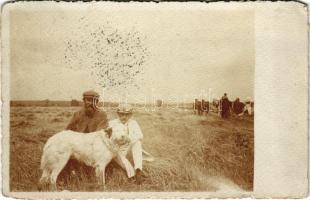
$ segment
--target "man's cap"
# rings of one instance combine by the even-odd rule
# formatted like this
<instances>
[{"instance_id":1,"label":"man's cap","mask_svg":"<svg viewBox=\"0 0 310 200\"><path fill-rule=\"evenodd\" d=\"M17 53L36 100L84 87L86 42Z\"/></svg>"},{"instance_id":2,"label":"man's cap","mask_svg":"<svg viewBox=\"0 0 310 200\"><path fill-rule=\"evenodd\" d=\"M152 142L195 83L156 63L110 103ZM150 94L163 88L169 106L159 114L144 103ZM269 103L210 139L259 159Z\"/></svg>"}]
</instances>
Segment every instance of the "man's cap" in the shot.
<instances>
[{"instance_id":1,"label":"man's cap","mask_svg":"<svg viewBox=\"0 0 310 200\"><path fill-rule=\"evenodd\" d=\"M99 98L100 95L96 92L92 90L88 90L90 91L86 91L83 93L83 97L92 97Z\"/></svg>"},{"instance_id":2,"label":"man's cap","mask_svg":"<svg viewBox=\"0 0 310 200\"><path fill-rule=\"evenodd\" d=\"M132 106L129 104L125 103L121 103L121 105L120 103L117 109L117 113L130 114L132 114L133 110Z\"/></svg>"}]
</instances>

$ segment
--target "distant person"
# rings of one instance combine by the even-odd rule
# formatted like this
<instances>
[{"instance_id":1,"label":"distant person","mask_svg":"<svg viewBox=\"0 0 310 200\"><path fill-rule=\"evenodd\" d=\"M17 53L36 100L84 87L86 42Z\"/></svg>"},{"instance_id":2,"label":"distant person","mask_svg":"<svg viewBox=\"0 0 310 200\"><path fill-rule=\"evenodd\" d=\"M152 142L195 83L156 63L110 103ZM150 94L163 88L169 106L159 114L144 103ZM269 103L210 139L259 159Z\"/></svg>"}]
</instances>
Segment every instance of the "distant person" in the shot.
<instances>
[{"instance_id":1,"label":"distant person","mask_svg":"<svg viewBox=\"0 0 310 200\"><path fill-rule=\"evenodd\" d=\"M205 101L203 98L201 102L202 106L201 105L202 115L203 113L208 114L209 110L209 101Z\"/></svg>"},{"instance_id":2,"label":"distant person","mask_svg":"<svg viewBox=\"0 0 310 200\"><path fill-rule=\"evenodd\" d=\"M198 115L202 115L203 114L202 105L202 101L198 101L197 103L197 107Z\"/></svg>"},{"instance_id":3,"label":"distant person","mask_svg":"<svg viewBox=\"0 0 310 200\"><path fill-rule=\"evenodd\" d=\"M221 98L220 103L220 114L222 118L227 118L229 117L230 107L230 102L228 98L227 93L224 93L224 96Z\"/></svg>"},{"instance_id":4,"label":"distant person","mask_svg":"<svg viewBox=\"0 0 310 200\"><path fill-rule=\"evenodd\" d=\"M200 101L197 99L196 98L193 106L194 110L194 114L198 113L196 114L201 115L203 114L203 112L202 101Z\"/></svg>"},{"instance_id":5,"label":"distant person","mask_svg":"<svg viewBox=\"0 0 310 200\"><path fill-rule=\"evenodd\" d=\"M242 113L245 105L244 103L240 102L240 99L239 98L235 98L237 99L233 102L232 109L234 113L234 114L238 115Z\"/></svg>"},{"instance_id":6,"label":"distant person","mask_svg":"<svg viewBox=\"0 0 310 200\"><path fill-rule=\"evenodd\" d=\"M130 144L128 146L124 146L121 150L120 155L126 157L128 153L131 153L133 158L134 163L135 175L136 182L137 184L141 184L142 182L142 178L144 175L142 171L142 163L143 159L142 154L143 152L142 147L142 143L143 135L140 127L136 120L132 119L133 109L129 104L120 104L117 110L118 118L110 121L108 126L118 127L116 126L125 127L128 131L129 136L130 140ZM118 158L117 156L116 160L124 169L125 163L121 162L123 160Z\"/></svg>"},{"instance_id":7,"label":"distant person","mask_svg":"<svg viewBox=\"0 0 310 200\"><path fill-rule=\"evenodd\" d=\"M198 113L198 99L195 99L195 101L193 105L194 113L194 114Z\"/></svg>"},{"instance_id":8,"label":"distant person","mask_svg":"<svg viewBox=\"0 0 310 200\"><path fill-rule=\"evenodd\" d=\"M252 107L253 107L252 100L250 97L247 97L245 103L245 105L243 113L250 115L252 115L253 110Z\"/></svg>"},{"instance_id":9,"label":"distant person","mask_svg":"<svg viewBox=\"0 0 310 200\"><path fill-rule=\"evenodd\" d=\"M212 111L216 113L219 113L219 100L215 99L213 99L212 104Z\"/></svg>"}]
</instances>

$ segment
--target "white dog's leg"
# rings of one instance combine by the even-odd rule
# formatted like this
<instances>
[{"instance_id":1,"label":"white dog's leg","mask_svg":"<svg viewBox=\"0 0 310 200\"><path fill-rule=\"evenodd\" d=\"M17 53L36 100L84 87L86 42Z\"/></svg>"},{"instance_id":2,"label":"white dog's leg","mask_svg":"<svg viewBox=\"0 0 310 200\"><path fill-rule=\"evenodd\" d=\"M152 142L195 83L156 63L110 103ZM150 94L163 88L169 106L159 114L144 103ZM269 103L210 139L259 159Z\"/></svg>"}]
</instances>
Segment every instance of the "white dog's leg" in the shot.
<instances>
[{"instance_id":1,"label":"white dog's leg","mask_svg":"<svg viewBox=\"0 0 310 200\"><path fill-rule=\"evenodd\" d=\"M102 164L99 166L100 165L96 166L96 175L98 183L98 187L99 185L98 189L101 190L103 189L104 190L106 189L105 182L105 171L107 164Z\"/></svg>"},{"instance_id":2,"label":"white dog's leg","mask_svg":"<svg viewBox=\"0 0 310 200\"><path fill-rule=\"evenodd\" d=\"M102 170L102 175L101 173L102 179L102 185L105 186L105 165Z\"/></svg>"},{"instance_id":3,"label":"white dog's leg","mask_svg":"<svg viewBox=\"0 0 310 200\"><path fill-rule=\"evenodd\" d=\"M99 185L101 185L103 181L104 177L102 177L102 173L103 175L102 171L102 167L98 165L97 167L96 165L96 170L95 171L98 184Z\"/></svg>"},{"instance_id":4,"label":"white dog's leg","mask_svg":"<svg viewBox=\"0 0 310 200\"><path fill-rule=\"evenodd\" d=\"M95 169L95 174L97 178L99 178L101 173L100 171L100 167L98 164Z\"/></svg>"},{"instance_id":5,"label":"white dog's leg","mask_svg":"<svg viewBox=\"0 0 310 200\"><path fill-rule=\"evenodd\" d=\"M57 178L59 174L64 167L68 161L70 157L70 154L66 154L68 155L62 155L62 156L58 158L58 162L54 164L54 167L51 173L50 180L51 185L52 183L52 188L53 190L57 190L57 186L56 181L57 183Z\"/></svg>"},{"instance_id":6,"label":"white dog's leg","mask_svg":"<svg viewBox=\"0 0 310 200\"><path fill-rule=\"evenodd\" d=\"M45 190L46 184L47 184L49 180L50 172L48 169L44 168L43 171L42 175L39 181L38 190L41 191L42 189Z\"/></svg>"}]
</instances>

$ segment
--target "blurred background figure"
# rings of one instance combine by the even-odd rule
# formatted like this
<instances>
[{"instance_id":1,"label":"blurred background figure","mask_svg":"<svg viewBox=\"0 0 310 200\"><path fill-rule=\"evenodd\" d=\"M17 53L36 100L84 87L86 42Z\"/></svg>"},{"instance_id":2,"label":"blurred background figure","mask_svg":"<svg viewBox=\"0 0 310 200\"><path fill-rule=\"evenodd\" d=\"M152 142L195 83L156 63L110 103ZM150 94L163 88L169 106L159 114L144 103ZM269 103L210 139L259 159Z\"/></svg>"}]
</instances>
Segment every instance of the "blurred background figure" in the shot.
<instances>
[{"instance_id":1,"label":"blurred background figure","mask_svg":"<svg viewBox=\"0 0 310 200\"><path fill-rule=\"evenodd\" d=\"M249 97L246 98L246 99L244 108L243 113L245 113L249 115L252 115L253 111L252 104L253 106L252 101L253 100Z\"/></svg>"},{"instance_id":2,"label":"blurred background figure","mask_svg":"<svg viewBox=\"0 0 310 200\"><path fill-rule=\"evenodd\" d=\"M220 114L222 118L228 118L230 113L230 108L231 103L228 98L227 93L224 93L224 96L221 98L220 103Z\"/></svg>"},{"instance_id":3,"label":"blurred background figure","mask_svg":"<svg viewBox=\"0 0 310 200\"><path fill-rule=\"evenodd\" d=\"M243 112L245 105L243 102L240 102L239 96L233 103L232 106L233 113L237 115L241 114Z\"/></svg>"}]
</instances>

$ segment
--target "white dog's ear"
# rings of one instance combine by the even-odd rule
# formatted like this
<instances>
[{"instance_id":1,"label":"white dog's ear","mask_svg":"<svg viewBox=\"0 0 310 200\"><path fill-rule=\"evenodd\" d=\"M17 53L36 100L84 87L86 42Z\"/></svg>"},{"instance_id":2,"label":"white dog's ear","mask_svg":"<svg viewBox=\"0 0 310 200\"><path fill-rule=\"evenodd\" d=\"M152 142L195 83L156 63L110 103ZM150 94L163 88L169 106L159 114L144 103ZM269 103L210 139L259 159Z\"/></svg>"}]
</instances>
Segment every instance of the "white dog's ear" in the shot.
<instances>
[{"instance_id":1,"label":"white dog's ear","mask_svg":"<svg viewBox=\"0 0 310 200\"><path fill-rule=\"evenodd\" d=\"M112 129L113 128L109 127L105 129L104 130L108 138L110 138L112 134Z\"/></svg>"}]
</instances>

